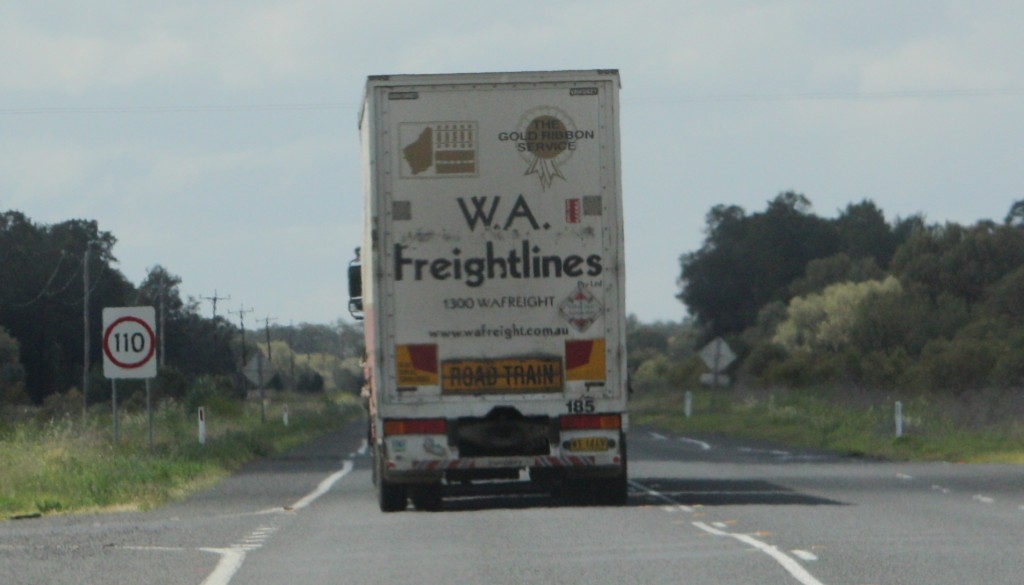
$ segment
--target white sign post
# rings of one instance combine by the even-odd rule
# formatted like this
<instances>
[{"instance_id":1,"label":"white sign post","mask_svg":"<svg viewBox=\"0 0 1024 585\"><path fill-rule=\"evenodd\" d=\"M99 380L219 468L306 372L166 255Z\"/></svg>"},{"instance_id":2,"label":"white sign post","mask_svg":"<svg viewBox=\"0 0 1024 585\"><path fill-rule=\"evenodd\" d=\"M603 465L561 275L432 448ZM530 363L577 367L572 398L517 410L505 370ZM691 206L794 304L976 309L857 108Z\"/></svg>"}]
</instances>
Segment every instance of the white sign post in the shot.
<instances>
[{"instance_id":1,"label":"white sign post","mask_svg":"<svg viewBox=\"0 0 1024 585\"><path fill-rule=\"evenodd\" d=\"M152 448L152 416L149 379L157 376L155 311L154 307L122 307L120 308L104 308L103 313L103 339L104 376L112 382L113 434L115 445L118 441L117 394L116 379L146 379L150 445Z\"/></svg>"},{"instance_id":2,"label":"white sign post","mask_svg":"<svg viewBox=\"0 0 1024 585\"><path fill-rule=\"evenodd\" d=\"M200 445L205 445L207 437L205 409L205 407L199 407L198 412L198 441Z\"/></svg>"}]
</instances>

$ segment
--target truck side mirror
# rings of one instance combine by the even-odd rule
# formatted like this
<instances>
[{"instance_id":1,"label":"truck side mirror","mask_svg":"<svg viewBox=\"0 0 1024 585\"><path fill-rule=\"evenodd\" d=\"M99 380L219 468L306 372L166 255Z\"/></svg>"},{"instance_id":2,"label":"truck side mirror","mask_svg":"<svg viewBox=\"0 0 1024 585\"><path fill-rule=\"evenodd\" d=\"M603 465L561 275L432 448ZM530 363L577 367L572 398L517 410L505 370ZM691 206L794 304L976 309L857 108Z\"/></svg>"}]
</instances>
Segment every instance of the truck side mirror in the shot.
<instances>
[{"instance_id":1,"label":"truck side mirror","mask_svg":"<svg viewBox=\"0 0 1024 585\"><path fill-rule=\"evenodd\" d=\"M362 290L361 271L361 265L358 263L349 264L348 271L348 281L349 299L348 310L354 319L359 320L363 318Z\"/></svg>"}]
</instances>

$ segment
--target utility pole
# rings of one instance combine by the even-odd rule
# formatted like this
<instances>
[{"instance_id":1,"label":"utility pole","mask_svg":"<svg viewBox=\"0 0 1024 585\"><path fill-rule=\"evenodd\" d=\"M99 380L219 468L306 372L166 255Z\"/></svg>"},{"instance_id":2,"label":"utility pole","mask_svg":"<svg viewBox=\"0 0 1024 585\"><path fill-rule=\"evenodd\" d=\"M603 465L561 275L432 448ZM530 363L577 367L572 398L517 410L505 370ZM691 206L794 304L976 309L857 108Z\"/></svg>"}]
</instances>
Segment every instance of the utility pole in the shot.
<instances>
[{"instance_id":1,"label":"utility pole","mask_svg":"<svg viewBox=\"0 0 1024 585\"><path fill-rule=\"evenodd\" d=\"M265 327L265 336L267 345L268 353L268 361L270 361L272 367L272 352L270 336L269 328L269 324L271 321L275 321L278 319L275 317L264 317Z\"/></svg>"},{"instance_id":2,"label":"utility pole","mask_svg":"<svg viewBox=\"0 0 1024 585\"><path fill-rule=\"evenodd\" d=\"M160 285L159 310L159 330L160 340L159 363L159 367L162 371L166 365L165 328L165 301L167 290L166 274L164 274L164 278Z\"/></svg>"},{"instance_id":3,"label":"utility pole","mask_svg":"<svg viewBox=\"0 0 1024 585\"><path fill-rule=\"evenodd\" d=\"M244 323L244 318L245 314L254 312L254 308L245 309L243 303L238 311L230 311L228 312L239 316L242 335L242 366L244 369L247 359L245 337L246 331Z\"/></svg>"},{"instance_id":4,"label":"utility pole","mask_svg":"<svg viewBox=\"0 0 1024 585\"><path fill-rule=\"evenodd\" d=\"M83 379L82 383L83 403L83 419L87 415L89 386L90 358L90 327L89 320L90 300L89 302L90 292L89 261L90 252L94 244L99 242L95 240L91 240L87 242L85 251L83 257L83 326L84 334L83 345L84 349L83 364Z\"/></svg>"},{"instance_id":5,"label":"utility pole","mask_svg":"<svg viewBox=\"0 0 1024 585\"><path fill-rule=\"evenodd\" d=\"M262 358L259 363L260 368L259 370L261 409L261 422L266 423L265 402L264 387L262 371ZM273 369L272 358L272 352L269 328L269 324L272 320L276 320L276 317L264 317L265 327L265 331L268 354L268 361Z\"/></svg>"},{"instance_id":6,"label":"utility pole","mask_svg":"<svg viewBox=\"0 0 1024 585\"><path fill-rule=\"evenodd\" d=\"M214 295L211 297L200 297L204 300L212 301L212 319L215 321L217 317L217 305L218 301L223 300L230 300L231 296L229 295L225 297L218 296L218 291L215 289Z\"/></svg>"},{"instance_id":7,"label":"utility pole","mask_svg":"<svg viewBox=\"0 0 1024 585\"><path fill-rule=\"evenodd\" d=\"M228 311L230 313L238 315L240 320L242 335L242 365L241 369L242 373L239 382L243 390L245 389L245 380L244 369L246 365L246 361L247 357L246 352L246 344L244 318L245 314L254 312L253 308L246 310L243 303L237 312ZM263 407L261 395L261 412Z\"/></svg>"},{"instance_id":8,"label":"utility pole","mask_svg":"<svg viewBox=\"0 0 1024 585\"><path fill-rule=\"evenodd\" d=\"M295 354L293 341L294 333L294 325L291 319L289 323L288 342L290 357L290 384L292 393L296 391L295 368Z\"/></svg>"},{"instance_id":9,"label":"utility pole","mask_svg":"<svg viewBox=\"0 0 1024 585\"><path fill-rule=\"evenodd\" d=\"M217 352L217 324L216 320L217 316L217 303L221 300L230 300L231 296L222 297L218 295L216 288L213 297L200 297L204 300L212 301L212 320L214 329L213 332L213 359L216 360Z\"/></svg>"}]
</instances>

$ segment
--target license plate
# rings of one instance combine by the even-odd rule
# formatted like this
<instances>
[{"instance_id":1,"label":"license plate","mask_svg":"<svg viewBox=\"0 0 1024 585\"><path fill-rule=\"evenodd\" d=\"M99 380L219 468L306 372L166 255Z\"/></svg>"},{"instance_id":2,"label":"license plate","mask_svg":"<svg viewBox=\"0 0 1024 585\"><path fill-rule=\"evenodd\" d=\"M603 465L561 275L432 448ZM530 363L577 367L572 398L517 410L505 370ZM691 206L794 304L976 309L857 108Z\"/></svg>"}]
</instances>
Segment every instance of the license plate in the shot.
<instances>
[{"instance_id":1,"label":"license plate","mask_svg":"<svg viewBox=\"0 0 1024 585\"><path fill-rule=\"evenodd\" d=\"M561 358L522 358L516 359L473 360L451 360L442 362L442 391L446 394L534 393L562 392L563 386L563 376Z\"/></svg>"},{"instance_id":2,"label":"license plate","mask_svg":"<svg viewBox=\"0 0 1024 585\"><path fill-rule=\"evenodd\" d=\"M607 451L609 448L609 442L607 438L601 437L589 437L570 440L568 450L575 452L590 452Z\"/></svg>"}]
</instances>

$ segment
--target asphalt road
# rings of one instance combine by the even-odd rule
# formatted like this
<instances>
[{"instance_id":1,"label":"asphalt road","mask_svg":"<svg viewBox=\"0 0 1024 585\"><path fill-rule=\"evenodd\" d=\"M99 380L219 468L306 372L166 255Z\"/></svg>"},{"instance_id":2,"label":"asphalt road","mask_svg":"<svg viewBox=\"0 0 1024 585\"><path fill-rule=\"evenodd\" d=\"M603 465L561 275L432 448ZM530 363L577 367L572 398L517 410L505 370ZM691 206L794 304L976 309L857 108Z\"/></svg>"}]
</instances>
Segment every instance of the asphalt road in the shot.
<instances>
[{"instance_id":1,"label":"asphalt road","mask_svg":"<svg viewBox=\"0 0 1024 585\"><path fill-rule=\"evenodd\" d=\"M264 585L434 583L474 585L537 583L750 584L1019 584L1024 582L1024 467L880 462L705 436L672 436L635 428L630 435L630 503L622 508L570 507L546 495L523 490L480 490L451 492L442 512L383 514L377 510L361 425L357 425L281 457L254 463L209 491L151 512L44 518L0 523L0 584L115 584Z\"/></svg>"}]
</instances>

